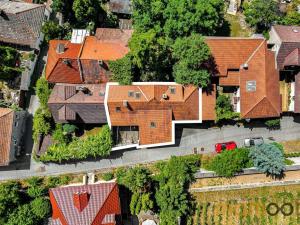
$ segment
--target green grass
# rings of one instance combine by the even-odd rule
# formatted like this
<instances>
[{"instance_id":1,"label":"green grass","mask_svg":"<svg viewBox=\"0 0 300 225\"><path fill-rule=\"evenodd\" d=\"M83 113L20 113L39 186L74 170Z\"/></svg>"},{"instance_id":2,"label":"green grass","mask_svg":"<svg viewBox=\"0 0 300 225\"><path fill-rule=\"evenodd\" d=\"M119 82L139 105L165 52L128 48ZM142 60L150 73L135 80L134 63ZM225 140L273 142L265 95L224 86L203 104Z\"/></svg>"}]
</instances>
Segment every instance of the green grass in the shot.
<instances>
[{"instance_id":1,"label":"green grass","mask_svg":"<svg viewBox=\"0 0 300 225\"><path fill-rule=\"evenodd\" d=\"M238 14L235 16L227 14L225 16L225 20L229 23L230 31L230 36L233 37L247 37L251 36L251 32L250 29L246 28L246 29L243 28L240 23L240 19L241 15Z\"/></svg>"}]
</instances>

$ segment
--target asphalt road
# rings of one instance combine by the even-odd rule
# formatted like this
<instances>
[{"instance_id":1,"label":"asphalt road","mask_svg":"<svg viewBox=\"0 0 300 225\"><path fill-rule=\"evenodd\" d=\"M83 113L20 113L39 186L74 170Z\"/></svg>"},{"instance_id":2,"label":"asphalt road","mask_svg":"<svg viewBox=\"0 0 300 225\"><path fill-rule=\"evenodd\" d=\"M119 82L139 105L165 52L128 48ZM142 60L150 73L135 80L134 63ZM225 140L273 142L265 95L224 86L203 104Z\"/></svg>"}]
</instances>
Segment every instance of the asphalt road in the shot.
<instances>
[{"instance_id":1,"label":"asphalt road","mask_svg":"<svg viewBox=\"0 0 300 225\"><path fill-rule=\"evenodd\" d=\"M150 162L167 159L174 155L185 155L193 153L194 148L198 148L199 153L206 153L214 151L214 143L232 140L237 142L241 146L245 137L263 136L265 139L270 138L275 141L279 141L300 139L300 117L295 118L291 117L283 117L281 123L281 130L269 130L259 125L254 127L232 126L226 126L221 128L210 128L208 129L202 126L194 127L186 127L182 129L178 128L176 135L182 137L177 140L177 145L162 148L140 149L139 150L133 149L113 152L109 158L103 159L93 159L86 161L64 164L48 164L38 163L32 160L31 159L30 169L24 170L12 170L0 171L0 180L25 178L31 176L36 176L55 175L67 173L74 173L89 172L112 168ZM204 151L200 152L200 147L204 147Z\"/></svg>"}]
</instances>

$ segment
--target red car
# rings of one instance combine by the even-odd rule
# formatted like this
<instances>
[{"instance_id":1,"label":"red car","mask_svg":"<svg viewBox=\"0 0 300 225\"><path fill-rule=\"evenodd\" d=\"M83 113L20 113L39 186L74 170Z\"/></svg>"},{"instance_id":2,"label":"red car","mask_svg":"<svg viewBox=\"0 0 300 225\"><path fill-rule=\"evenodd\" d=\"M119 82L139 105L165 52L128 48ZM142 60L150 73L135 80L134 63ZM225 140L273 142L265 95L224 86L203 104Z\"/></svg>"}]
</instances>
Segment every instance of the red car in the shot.
<instances>
[{"instance_id":1,"label":"red car","mask_svg":"<svg viewBox=\"0 0 300 225\"><path fill-rule=\"evenodd\" d=\"M231 142L219 143L215 144L215 151L218 153L220 153L225 150L229 150L228 151L236 149L237 147L236 143L233 141L229 141Z\"/></svg>"}]
</instances>

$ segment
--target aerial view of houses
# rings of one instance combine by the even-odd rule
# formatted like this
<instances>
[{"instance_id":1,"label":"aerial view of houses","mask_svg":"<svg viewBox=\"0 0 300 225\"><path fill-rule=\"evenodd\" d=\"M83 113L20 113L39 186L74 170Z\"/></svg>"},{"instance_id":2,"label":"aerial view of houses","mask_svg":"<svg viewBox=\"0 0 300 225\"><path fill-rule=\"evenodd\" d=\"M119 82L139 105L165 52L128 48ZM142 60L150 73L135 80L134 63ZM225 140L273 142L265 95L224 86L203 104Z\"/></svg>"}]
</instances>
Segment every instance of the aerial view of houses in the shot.
<instances>
[{"instance_id":1,"label":"aerial view of houses","mask_svg":"<svg viewBox=\"0 0 300 225\"><path fill-rule=\"evenodd\" d=\"M299 225L300 164L300 0L134 0L0 0L0 225L214 225Z\"/></svg>"}]
</instances>

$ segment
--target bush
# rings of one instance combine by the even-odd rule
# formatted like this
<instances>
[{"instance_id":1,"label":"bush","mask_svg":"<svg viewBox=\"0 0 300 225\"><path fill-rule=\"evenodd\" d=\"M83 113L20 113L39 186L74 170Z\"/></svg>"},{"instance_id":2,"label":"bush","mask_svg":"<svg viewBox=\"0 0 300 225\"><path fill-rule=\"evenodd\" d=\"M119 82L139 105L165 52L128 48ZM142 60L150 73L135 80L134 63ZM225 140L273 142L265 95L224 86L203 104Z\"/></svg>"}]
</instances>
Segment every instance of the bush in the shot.
<instances>
[{"instance_id":1,"label":"bush","mask_svg":"<svg viewBox=\"0 0 300 225\"><path fill-rule=\"evenodd\" d=\"M220 154L217 155L211 162L208 167L208 169L215 171L217 175L227 177L231 177L235 175L236 173L241 172L243 168L248 168L252 166L252 163L248 155L249 155L249 149L243 148L239 148L241 149L236 149L232 151L224 151Z\"/></svg>"},{"instance_id":2,"label":"bush","mask_svg":"<svg viewBox=\"0 0 300 225\"><path fill-rule=\"evenodd\" d=\"M216 103L216 109L215 107L217 117L216 121L218 122L223 121L230 120L234 119L239 118L239 113L234 112L230 101L230 97L223 94L219 94L221 95L218 95Z\"/></svg>"},{"instance_id":3,"label":"bush","mask_svg":"<svg viewBox=\"0 0 300 225\"><path fill-rule=\"evenodd\" d=\"M265 124L269 129L273 129L280 128L280 119L270 119L266 121L265 120Z\"/></svg>"},{"instance_id":4,"label":"bush","mask_svg":"<svg viewBox=\"0 0 300 225\"><path fill-rule=\"evenodd\" d=\"M39 99L39 101L41 105L44 109L48 108L48 105L47 105L49 97L51 93L51 89L49 88L48 81L43 77L41 77L37 80L35 90L37 95Z\"/></svg>"},{"instance_id":5,"label":"bush","mask_svg":"<svg viewBox=\"0 0 300 225\"><path fill-rule=\"evenodd\" d=\"M49 200L45 198L40 197L38 198L37 198L32 201L31 201L30 205L33 213L37 218L42 220L48 218L50 216L51 210L51 206Z\"/></svg>"},{"instance_id":6,"label":"bush","mask_svg":"<svg viewBox=\"0 0 300 225\"><path fill-rule=\"evenodd\" d=\"M41 108L38 108L34 115L33 122L33 137L34 141L37 141L39 135L46 135L50 133L51 128L51 124L50 122L51 118L51 114L48 109L44 109L40 107Z\"/></svg>"},{"instance_id":7,"label":"bush","mask_svg":"<svg viewBox=\"0 0 300 225\"><path fill-rule=\"evenodd\" d=\"M138 215L141 211L145 211L145 212L152 209L154 204L150 196L150 193L134 193L131 198L130 207L130 211L132 215Z\"/></svg>"},{"instance_id":8,"label":"bush","mask_svg":"<svg viewBox=\"0 0 300 225\"><path fill-rule=\"evenodd\" d=\"M110 180L114 179L114 174L111 172L106 172L108 173L104 173L102 176L102 179L106 181L110 181Z\"/></svg>"},{"instance_id":9,"label":"bush","mask_svg":"<svg viewBox=\"0 0 300 225\"><path fill-rule=\"evenodd\" d=\"M68 160L74 160L85 159L89 157L108 156L112 147L113 143L110 129L106 124L98 134L88 136L84 139L74 138L69 144L65 143L56 143L50 146L47 152L40 157L40 160L46 162L60 162Z\"/></svg>"},{"instance_id":10,"label":"bush","mask_svg":"<svg viewBox=\"0 0 300 225\"><path fill-rule=\"evenodd\" d=\"M21 203L21 192L19 191L21 187L19 183L15 182L8 182L0 184L0 218L4 220L5 220L12 211L14 209Z\"/></svg>"},{"instance_id":11,"label":"bush","mask_svg":"<svg viewBox=\"0 0 300 225\"><path fill-rule=\"evenodd\" d=\"M41 197L47 194L47 192L44 186L32 186L28 188L27 191L28 196L30 196L32 198L36 198Z\"/></svg>"},{"instance_id":12,"label":"bush","mask_svg":"<svg viewBox=\"0 0 300 225\"><path fill-rule=\"evenodd\" d=\"M5 224L8 225L36 225L40 224L35 215L32 213L30 204L27 204L20 206L11 214L10 215L7 223Z\"/></svg>"},{"instance_id":13,"label":"bush","mask_svg":"<svg viewBox=\"0 0 300 225\"><path fill-rule=\"evenodd\" d=\"M124 183L124 180L123 182L125 175L126 177L126 172L127 172L125 168L121 167L122 168L117 168L116 172L115 173L115 177L116 175L117 182L119 185Z\"/></svg>"},{"instance_id":14,"label":"bush","mask_svg":"<svg viewBox=\"0 0 300 225\"><path fill-rule=\"evenodd\" d=\"M250 152L249 155L252 159L254 163L254 166L260 171L269 175L277 177L275 176L281 176L283 173L285 167L284 158L282 151L274 145L270 144L265 144L253 147L252 147Z\"/></svg>"}]
</instances>

